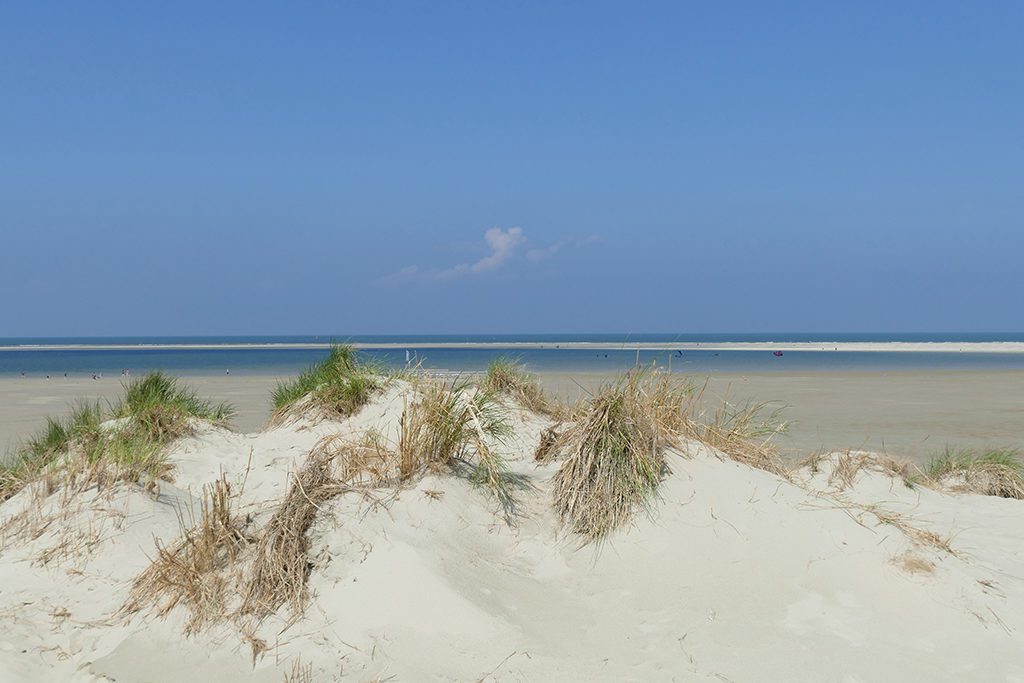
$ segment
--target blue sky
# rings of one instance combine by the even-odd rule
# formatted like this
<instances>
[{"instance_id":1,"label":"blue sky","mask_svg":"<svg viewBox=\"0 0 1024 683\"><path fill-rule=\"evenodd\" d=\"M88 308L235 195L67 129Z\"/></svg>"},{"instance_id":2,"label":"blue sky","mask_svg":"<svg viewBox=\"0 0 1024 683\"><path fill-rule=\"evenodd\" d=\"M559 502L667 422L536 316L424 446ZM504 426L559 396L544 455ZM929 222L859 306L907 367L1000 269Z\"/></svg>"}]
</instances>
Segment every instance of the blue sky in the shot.
<instances>
[{"instance_id":1,"label":"blue sky","mask_svg":"<svg viewBox=\"0 0 1024 683\"><path fill-rule=\"evenodd\" d=\"M7 3L0 8L0 336L30 335L719 331L1020 331L1024 296L1024 3L1008 3L628 3L432 2L410 3L77 3Z\"/></svg>"}]
</instances>

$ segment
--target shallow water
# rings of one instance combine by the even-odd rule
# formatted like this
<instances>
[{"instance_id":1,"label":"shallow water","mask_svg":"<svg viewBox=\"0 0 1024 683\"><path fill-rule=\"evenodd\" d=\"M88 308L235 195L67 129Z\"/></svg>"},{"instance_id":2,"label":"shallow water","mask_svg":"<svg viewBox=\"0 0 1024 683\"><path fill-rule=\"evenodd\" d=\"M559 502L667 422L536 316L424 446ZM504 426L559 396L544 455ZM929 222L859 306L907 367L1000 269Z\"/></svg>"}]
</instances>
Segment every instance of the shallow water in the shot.
<instances>
[{"instance_id":1,"label":"shallow water","mask_svg":"<svg viewBox=\"0 0 1024 683\"><path fill-rule=\"evenodd\" d=\"M403 367L407 362L422 363L426 368L479 372L498 356L513 355L538 372L621 372L639 363L670 367L675 372L701 374L731 372L776 372L780 373L837 371L970 370L1024 369L1024 353L926 352L904 351L786 351L781 357L764 350L691 350L671 352L630 348L628 343L754 341L816 341L814 335L794 336L710 335L639 335L631 337L550 335L509 336L363 337L349 339L356 342L404 344L403 348L364 350L367 357L390 367ZM165 338L48 338L0 340L0 376L57 377L87 377L159 369L188 374L236 373L288 376L327 356L327 349L249 348L146 348L154 344L209 344L322 343L330 340L326 337L169 337ZM836 342L865 341L1024 341L1024 335L934 335L907 335L897 339L871 335L820 335ZM513 344L528 340L556 345L548 348L424 348L416 345L437 342L468 343L495 342ZM105 349L93 348L14 350L9 347L40 344L134 344L131 349ZM624 347L617 350L557 348L558 344L574 341L606 343L621 339Z\"/></svg>"}]
</instances>

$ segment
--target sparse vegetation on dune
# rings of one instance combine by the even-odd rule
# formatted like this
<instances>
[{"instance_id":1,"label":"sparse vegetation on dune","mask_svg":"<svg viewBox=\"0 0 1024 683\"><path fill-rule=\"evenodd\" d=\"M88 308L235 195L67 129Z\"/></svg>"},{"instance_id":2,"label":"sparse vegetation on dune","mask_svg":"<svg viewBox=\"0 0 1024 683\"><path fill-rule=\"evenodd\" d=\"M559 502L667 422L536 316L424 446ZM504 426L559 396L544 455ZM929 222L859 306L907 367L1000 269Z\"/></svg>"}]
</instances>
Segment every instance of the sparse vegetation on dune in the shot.
<instances>
[{"instance_id":1,"label":"sparse vegetation on dune","mask_svg":"<svg viewBox=\"0 0 1024 683\"><path fill-rule=\"evenodd\" d=\"M127 384L122 398L107 415L99 403L80 403L63 419L49 419L43 429L17 449L6 465L0 466L0 500L11 497L31 482L46 478L50 491L61 483L73 483L85 486L120 481L141 482L148 486L169 478L173 468L166 458L165 447L167 443L190 432L195 419L223 425L234 414L228 403L215 404L200 398L176 379L162 372L152 372Z\"/></svg>"},{"instance_id":2,"label":"sparse vegetation on dune","mask_svg":"<svg viewBox=\"0 0 1024 683\"><path fill-rule=\"evenodd\" d=\"M332 474L330 451L322 448L313 451L307 458L303 467L295 473L286 495L261 533L254 547L255 555L249 575L245 582L240 612L261 617L271 614L287 602L298 615L304 608L307 596L306 583L311 568L307 556L309 542L306 532L314 521L321 504L341 493L344 487Z\"/></svg>"},{"instance_id":3,"label":"sparse vegetation on dune","mask_svg":"<svg viewBox=\"0 0 1024 683\"><path fill-rule=\"evenodd\" d=\"M497 499L510 522L515 506L515 492L523 483L510 472L488 442L501 440L511 432L502 404L490 393L477 390L461 378L448 381L422 380L416 384L416 398L402 413L398 442L392 447L381 434L371 429L358 441L339 433L325 437L309 452L302 467L292 475L286 495L276 506L270 519L256 535L248 535L241 520L231 513L230 488L223 480L205 493L202 518L170 548L158 547L157 559L138 578L123 612L130 614L152 605L161 616L181 603L190 609L189 631L215 621L229 620L242 627L251 617L259 621L287 604L300 615L307 600L307 582L310 569L307 532L326 502L342 493L403 486L427 471L448 469L488 489Z\"/></svg>"},{"instance_id":4,"label":"sparse vegetation on dune","mask_svg":"<svg viewBox=\"0 0 1024 683\"><path fill-rule=\"evenodd\" d=\"M40 477L59 460L68 456L69 452L76 446L81 450L93 450L101 435L102 409L98 403L83 402L76 405L66 418L48 418L45 426L10 455L6 464L0 465L0 501L10 497L31 481Z\"/></svg>"},{"instance_id":5,"label":"sparse vegetation on dune","mask_svg":"<svg viewBox=\"0 0 1024 683\"><path fill-rule=\"evenodd\" d=\"M180 604L190 610L185 633L195 633L208 624L222 620L228 615L234 581L230 575L242 553L254 540L246 533L244 521L233 513L231 488L223 474L220 479L203 488L200 518L190 526L180 517L183 535L168 548L158 542L156 559L135 579L128 599L120 611L127 615L152 606L159 616L164 616Z\"/></svg>"},{"instance_id":6,"label":"sparse vegetation on dune","mask_svg":"<svg viewBox=\"0 0 1024 683\"><path fill-rule=\"evenodd\" d=\"M524 486L522 480L511 473L503 459L493 448L491 442L501 442L512 433L504 408L494 392L474 389L467 381L457 378L446 382L430 381L420 385L420 399L406 408L402 415L400 436L397 451L400 480L404 481L425 470L440 467L468 467L470 480L487 488L501 504L507 520L511 521L516 505L516 490Z\"/></svg>"},{"instance_id":7,"label":"sparse vegetation on dune","mask_svg":"<svg viewBox=\"0 0 1024 683\"><path fill-rule=\"evenodd\" d=\"M863 471L875 471L900 480L908 487L913 487L921 478L920 470L908 461L882 454L862 451L847 451L829 454L819 452L813 454L799 464L797 468L807 468L813 475L821 471L821 463L824 458L830 462L828 485L836 490L843 491L853 487L859 474Z\"/></svg>"},{"instance_id":8,"label":"sparse vegetation on dune","mask_svg":"<svg viewBox=\"0 0 1024 683\"><path fill-rule=\"evenodd\" d=\"M517 358L502 356L491 362L481 384L481 390L491 394L508 396L527 409L542 414L557 416L565 413L567 409L548 397L535 379Z\"/></svg>"},{"instance_id":9,"label":"sparse vegetation on dune","mask_svg":"<svg viewBox=\"0 0 1024 683\"><path fill-rule=\"evenodd\" d=\"M764 403L748 402L736 405L724 399L714 410L692 417L688 414L685 419L684 434L718 450L738 462L788 478L788 471L779 458L773 439L786 432L786 424L781 418L782 407ZM697 395L695 402L701 399Z\"/></svg>"},{"instance_id":10,"label":"sparse vegetation on dune","mask_svg":"<svg viewBox=\"0 0 1024 683\"><path fill-rule=\"evenodd\" d=\"M124 396L112 411L115 418L129 418L130 428L158 442L167 442L190 432L192 419L198 419L220 425L226 424L234 414L234 409L227 403L215 403L201 398L176 378L161 371L153 371L137 379L130 380L125 387Z\"/></svg>"},{"instance_id":11,"label":"sparse vegetation on dune","mask_svg":"<svg viewBox=\"0 0 1024 683\"><path fill-rule=\"evenodd\" d=\"M345 417L353 414L366 404L374 394L383 387L384 379L379 370L359 357L356 351L349 345L334 345L327 358L313 365L294 379L279 383L273 392L272 399L274 411L271 422L279 421L296 410L306 411L314 410L331 417Z\"/></svg>"},{"instance_id":12,"label":"sparse vegetation on dune","mask_svg":"<svg viewBox=\"0 0 1024 683\"><path fill-rule=\"evenodd\" d=\"M726 402L709 414L694 415L704 396L688 382L668 375L644 370L629 373L574 409L572 426L561 433L545 432L534 458L543 462L558 452L568 455L555 480L555 506L561 518L577 532L591 539L599 539L625 522L635 510L648 504L656 491L665 467L663 451L688 439L704 443L733 460L788 478L788 472L779 460L772 439L786 429L779 419L780 409L769 409L766 404L733 405Z\"/></svg>"},{"instance_id":13,"label":"sparse vegetation on dune","mask_svg":"<svg viewBox=\"0 0 1024 683\"><path fill-rule=\"evenodd\" d=\"M658 387L658 381L646 377L641 373L633 373L605 388L587 402L578 415L576 423L564 437L568 456L554 478L554 506L561 519L578 533L590 539L600 539L626 522L637 509L648 505L655 494L666 468L662 449L675 439L676 412L685 410L684 403L664 405L658 402L669 398L674 401L681 398L680 394Z\"/></svg>"},{"instance_id":14,"label":"sparse vegetation on dune","mask_svg":"<svg viewBox=\"0 0 1024 683\"><path fill-rule=\"evenodd\" d=\"M947 448L943 455L933 460L926 471L924 483L956 491L1016 499L1024 499L1024 462L1019 451L1014 449L997 449L981 452L969 450L956 450Z\"/></svg>"}]
</instances>

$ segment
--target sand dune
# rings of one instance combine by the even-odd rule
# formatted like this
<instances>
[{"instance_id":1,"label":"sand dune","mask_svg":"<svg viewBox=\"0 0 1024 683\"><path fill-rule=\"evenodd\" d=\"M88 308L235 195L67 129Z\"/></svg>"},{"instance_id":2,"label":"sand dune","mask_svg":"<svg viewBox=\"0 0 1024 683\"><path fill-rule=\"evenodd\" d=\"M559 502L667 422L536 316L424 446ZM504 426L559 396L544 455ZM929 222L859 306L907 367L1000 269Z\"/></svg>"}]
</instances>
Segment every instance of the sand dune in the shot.
<instances>
[{"instance_id":1,"label":"sand dune","mask_svg":"<svg viewBox=\"0 0 1024 683\"><path fill-rule=\"evenodd\" d=\"M595 545L564 529L552 509L551 482L562 461L534 462L534 451L551 418L514 409L512 434L495 447L530 486L520 494L520 511L510 526L485 490L450 472L430 473L400 488L340 494L318 505L308 536L309 603L299 615L286 605L244 630L237 621L213 622L187 638L188 610L180 605L162 617L150 610L122 613L134 581L155 556L156 540L172 545L186 522L198 518L201 488L223 476L231 485L235 508L255 534L264 527L312 449L327 436L358 440L370 430L387 441L398 438L403 410L413 398L407 386L395 384L348 420L294 420L265 431L243 435L207 425L171 446L175 477L154 493L132 483L43 494L31 486L0 505L0 600L0 681L175 681L186 680L729 681L1024 680L1024 532L1021 501L912 487L870 461L854 473L839 455L826 457L786 478L738 463L700 442L682 440L666 453L668 472L650 511Z\"/></svg>"}]
</instances>

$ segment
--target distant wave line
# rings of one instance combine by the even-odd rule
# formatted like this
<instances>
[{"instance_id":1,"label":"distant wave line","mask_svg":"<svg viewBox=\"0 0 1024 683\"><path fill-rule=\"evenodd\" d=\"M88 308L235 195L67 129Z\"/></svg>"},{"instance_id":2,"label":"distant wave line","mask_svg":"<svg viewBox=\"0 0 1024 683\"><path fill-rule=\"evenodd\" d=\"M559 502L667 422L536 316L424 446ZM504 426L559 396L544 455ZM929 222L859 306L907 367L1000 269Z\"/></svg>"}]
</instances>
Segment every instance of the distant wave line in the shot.
<instances>
[{"instance_id":1,"label":"distant wave line","mask_svg":"<svg viewBox=\"0 0 1024 683\"><path fill-rule=\"evenodd\" d=\"M902 342L898 341L876 342L669 342L587 342L583 341L547 342L377 342L351 343L352 347L362 350L442 349L520 350L666 351L767 351L800 352L877 352L1024 353L1024 342L1007 341L1001 342ZM21 351L30 352L61 351L238 350L326 350L332 347L330 343L315 343L264 342L260 343L216 343L62 344L0 345L0 351Z\"/></svg>"}]
</instances>

